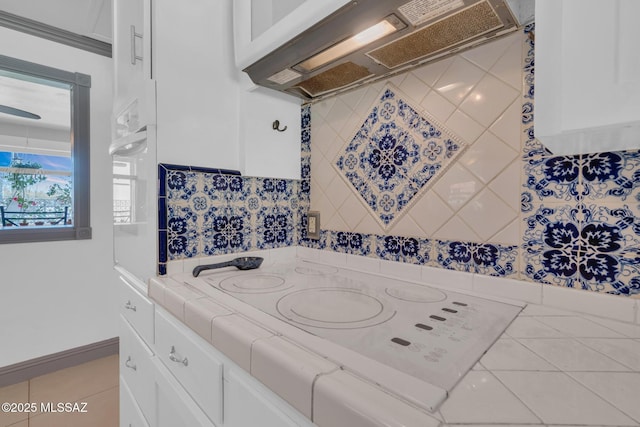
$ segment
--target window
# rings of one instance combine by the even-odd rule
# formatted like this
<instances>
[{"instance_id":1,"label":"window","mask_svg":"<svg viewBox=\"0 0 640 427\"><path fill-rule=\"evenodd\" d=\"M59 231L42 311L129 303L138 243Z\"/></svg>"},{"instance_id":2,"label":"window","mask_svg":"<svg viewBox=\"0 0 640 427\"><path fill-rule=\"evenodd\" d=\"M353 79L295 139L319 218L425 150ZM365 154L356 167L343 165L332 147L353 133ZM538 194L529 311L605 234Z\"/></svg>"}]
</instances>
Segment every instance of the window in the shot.
<instances>
[{"instance_id":1,"label":"window","mask_svg":"<svg viewBox=\"0 0 640 427\"><path fill-rule=\"evenodd\" d=\"M0 243L9 243L82 239L91 239L90 216L90 177L89 170L90 136L90 76L61 70L0 55L0 215Z\"/></svg>"}]
</instances>

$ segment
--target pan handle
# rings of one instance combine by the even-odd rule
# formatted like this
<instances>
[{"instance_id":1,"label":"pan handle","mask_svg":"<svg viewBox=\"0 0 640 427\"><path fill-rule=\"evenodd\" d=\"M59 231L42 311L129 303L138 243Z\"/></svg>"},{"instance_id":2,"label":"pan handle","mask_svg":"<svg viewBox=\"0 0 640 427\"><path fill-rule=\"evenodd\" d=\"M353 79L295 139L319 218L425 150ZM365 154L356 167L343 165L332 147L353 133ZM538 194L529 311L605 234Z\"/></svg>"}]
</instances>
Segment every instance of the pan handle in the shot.
<instances>
[{"instance_id":1,"label":"pan handle","mask_svg":"<svg viewBox=\"0 0 640 427\"><path fill-rule=\"evenodd\" d=\"M213 269L222 268L231 266L235 266L234 265L233 261L229 261L225 262L217 263L205 265L201 265L194 268L192 273L194 277L198 277L201 272L206 270Z\"/></svg>"}]
</instances>

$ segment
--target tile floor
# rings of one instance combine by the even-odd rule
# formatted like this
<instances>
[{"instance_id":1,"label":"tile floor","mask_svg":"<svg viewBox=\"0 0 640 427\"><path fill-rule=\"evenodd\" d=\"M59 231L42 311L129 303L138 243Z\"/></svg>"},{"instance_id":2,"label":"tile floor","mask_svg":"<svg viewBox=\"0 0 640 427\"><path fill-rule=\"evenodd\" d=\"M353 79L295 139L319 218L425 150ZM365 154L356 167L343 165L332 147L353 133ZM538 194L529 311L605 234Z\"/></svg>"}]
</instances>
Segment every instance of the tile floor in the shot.
<instances>
[{"instance_id":1,"label":"tile floor","mask_svg":"<svg viewBox=\"0 0 640 427\"><path fill-rule=\"evenodd\" d=\"M537 425L640 426L640 326L536 305L529 305L468 374L460 381L438 413L445 425Z\"/></svg>"},{"instance_id":2,"label":"tile floor","mask_svg":"<svg viewBox=\"0 0 640 427\"><path fill-rule=\"evenodd\" d=\"M14 413L0 412L0 427L84 427L88 426L97 427L117 427L119 422L119 379L118 356L114 355L103 358L34 378L28 381L0 388L0 402L35 403L40 410L40 403L79 403L86 402L86 413Z\"/></svg>"}]
</instances>

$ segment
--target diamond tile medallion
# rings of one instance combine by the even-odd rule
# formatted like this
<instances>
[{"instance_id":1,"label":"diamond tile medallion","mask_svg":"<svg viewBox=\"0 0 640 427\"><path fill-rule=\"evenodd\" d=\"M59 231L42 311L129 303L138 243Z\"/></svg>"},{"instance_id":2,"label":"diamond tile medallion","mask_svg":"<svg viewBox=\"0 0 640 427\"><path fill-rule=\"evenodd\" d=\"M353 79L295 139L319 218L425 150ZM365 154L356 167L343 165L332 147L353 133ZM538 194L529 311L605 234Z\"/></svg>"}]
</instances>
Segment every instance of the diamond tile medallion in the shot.
<instances>
[{"instance_id":1,"label":"diamond tile medallion","mask_svg":"<svg viewBox=\"0 0 640 427\"><path fill-rule=\"evenodd\" d=\"M387 84L372 106L369 114L350 142L338 153L334 166L341 177L354 188L364 204L384 229L389 229L436 180L463 151L466 145L461 139L452 133L429 115L407 102L409 98L392 85Z\"/></svg>"}]
</instances>

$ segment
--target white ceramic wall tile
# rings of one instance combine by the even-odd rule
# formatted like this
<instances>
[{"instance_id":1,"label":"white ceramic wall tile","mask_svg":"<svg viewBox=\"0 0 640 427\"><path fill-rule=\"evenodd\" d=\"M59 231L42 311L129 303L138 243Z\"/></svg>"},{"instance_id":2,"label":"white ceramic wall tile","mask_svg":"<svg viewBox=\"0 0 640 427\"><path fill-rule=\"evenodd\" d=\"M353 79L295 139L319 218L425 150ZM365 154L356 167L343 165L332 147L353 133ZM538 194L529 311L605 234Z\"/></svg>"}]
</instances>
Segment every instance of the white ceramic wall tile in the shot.
<instances>
[{"instance_id":1,"label":"white ceramic wall tile","mask_svg":"<svg viewBox=\"0 0 640 427\"><path fill-rule=\"evenodd\" d=\"M381 260L377 258L354 255L347 254L347 268L366 272L376 274L380 272L380 266Z\"/></svg>"},{"instance_id":2,"label":"white ceramic wall tile","mask_svg":"<svg viewBox=\"0 0 640 427\"><path fill-rule=\"evenodd\" d=\"M439 268L424 266L422 269L421 281L426 284L434 285L453 290L467 290L469 291L473 289L473 279L474 275L470 273L461 272Z\"/></svg>"},{"instance_id":3,"label":"white ceramic wall tile","mask_svg":"<svg viewBox=\"0 0 640 427\"><path fill-rule=\"evenodd\" d=\"M568 311L555 308L538 304L530 304L521 312L520 316L574 316L577 314L574 312Z\"/></svg>"},{"instance_id":4,"label":"white ceramic wall tile","mask_svg":"<svg viewBox=\"0 0 640 427\"><path fill-rule=\"evenodd\" d=\"M505 82L518 91L520 91L523 83L522 72L522 58L523 54L522 35L519 33L507 39L512 43L508 47L505 52L490 69L490 73L491 73Z\"/></svg>"},{"instance_id":5,"label":"white ceramic wall tile","mask_svg":"<svg viewBox=\"0 0 640 427\"><path fill-rule=\"evenodd\" d=\"M640 424L640 405L638 405L638 396L640 396L640 373L608 373L576 372L569 375L613 405L632 418Z\"/></svg>"},{"instance_id":6,"label":"white ceramic wall tile","mask_svg":"<svg viewBox=\"0 0 640 427\"><path fill-rule=\"evenodd\" d=\"M561 332L567 336L576 337L592 337L615 338L622 338L622 335L608 328L593 322L581 316L546 316L537 318L541 322Z\"/></svg>"},{"instance_id":7,"label":"white ceramic wall tile","mask_svg":"<svg viewBox=\"0 0 640 427\"><path fill-rule=\"evenodd\" d=\"M507 109L493 124L489 129L504 142L508 144L513 149L519 153L521 149L521 130L522 102L519 96Z\"/></svg>"},{"instance_id":8,"label":"white ceramic wall tile","mask_svg":"<svg viewBox=\"0 0 640 427\"><path fill-rule=\"evenodd\" d=\"M402 280L421 281L422 267L419 265L415 265L401 262L382 260L380 262L380 274L386 275L398 278Z\"/></svg>"},{"instance_id":9,"label":"white ceramic wall tile","mask_svg":"<svg viewBox=\"0 0 640 427\"><path fill-rule=\"evenodd\" d=\"M432 91L424 97L420 105L422 107L440 121L445 123L457 107L436 91Z\"/></svg>"},{"instance_id":10,"label":"white ceramic wall tile","mask_svg":"<svg viewBox=\"0 0 640 427\"><path fill-rule=\"evenodd\" d=\"M521 175L520 170L521 170L519 161L513 161L494 179L489 184L489 188L512 208L517 212L521 207L521 202L520 181Z\"/></svg>"},{"instance_id":11,"label":"white ceramic wall tile","mask_svg":"<svg viewBox=\"0 0 640 427\"><path fill-rule=\"evenodd\" d=\"M421 104L423 100L428 94L431 90L423 82L410 72L409 72L399 86L400 90L409 97L412 102L417 105Z\"/></svg>"},{"instance_id":12,"label":"white ceramic wall tile","mask_svg":"<svg viewBox=\"0 0 640 427\"><path fill-rule=\"evenodd\" d=\"M350 189L341 177L336 174L333 174L333 178L325 189L325 194L331 204L336 207L340 207L348 198L352 197L352 193Z\"/></svg>"},{"instance_id":13,"label":"white ceramic wall tile","mask_svg":"<svg viewBox=\"0 0 640 427\"><path fill-rule=\"evenodd\" d=\"M486 127L490 126L502 115L515 99L519 97L520 93L512 87L493 76L489 75L485 75L482 80L478 83L460 105L460 109L471 117L476 121Z\"/></svg>"},{"instance_id":14,"label":"white ceramic wall tile","mask_svg":"<svg viewBox=\"0 0 640 427\"><path fill-rule=\"evenodd\" d=\"M598 316L608 317L626 322L632 322L636 321L636 304L633 300L610 295L602 295L597 293L549 285L543 286L543 304L574 311L577 311Z\"/></svg>"},{"instance_id":15,"label":"white ceramic wall tile","mask_svg":"<svg viewBox=\"0 0 640 427\"><path fill-rule=\"evenodd\" d=\"M541 303L542 295L541 285L512 279L495 277L477 274L473 276L473 290L478 293L508 298L534 303Z\"/></svg>"},{"instance_id":16,"label":"white ceramic wall tile","mask_svg":"<svg viewBox=\"0 0 640 427\"><path fill-rule=\"evenodd\" d=\"M452 210L456 211L481 190L483 186L480 180L477 178L461 165L456 163L451 166L434 185L433 189Z\"/></svg>"},{"instance_id":17,"label":"white ceramic wall tile","mask_svg":"<svg viewBox=\"0 0 640 427\"><path fill-rule=\"evenodd\" d=\"M334 131L338 134L342 133L343 128L347 123L352 112L352 110L338 97L331 108L328 112L325 118L327 124L331 126ZM313 128L313 122L312 125Z\"/></svg>"},{"instance_id":18,"label":"white ceramic wall tile","mask_svg":"<svg viewBox=\"0 0 640 427\"><path fill-rule=\"evenodd\" d=\"M485 184L491 181L518 157L518 152L512 149L504 143L495 135L488 131L481 135L478 139L472 146L468 148L460 159L460 163L475 175ZM512 181L510 186L517 190L519 189ZM519 158L515 164L519 166L521 162Z\"/></svg>"},{"instance_id":19,"label":"white ceramic wall tile","mask_svg":"<svg viewBox=\"0 0 640 427\"><path fill-rule=\"evenodd\" d=\"M321 118L326 118L327 115L336 101L336 97L330 97L323 100L313 105L313 109L314 119L316 115Z\"/></svg>"},{"instance_id":20,"label":"white ceramic wall tile","mask_svg":"<svg viewBox=\"0 0 640 427\"><path fill-rule=\"evenodd\" d=\"M583 338L578 341L603 354L634 371L640 372L640 342L630 339L615 339L593 338Z\"/></svg>"},{"instance_id":21,"label":"white ceramic wall tile","mask_svg":"<svg viewBox=\"0 0 640 427\"><path fill-rule=\"evenodd\" d=\"M470 371L461 381L451 393L449 397L441 406L440 411L447 423L477 423L498 424L511 423L515 424L524 423L537 423L541 422L535 415L488 371Z\"/></svg>"},{"instance_id":22,"label":"white ceramic wall tile","mask_svg":"<svg viewBox=\"0 0 640 427\"><path fill-rule=\"evenodd\" d=\"M466 142L469 144L473 144L476 140L485 130L485 128L466 114L459 110L456 110L445 123L449 128L455 130L458 135Z\"/></svg>"},{"instance_id":23,"label":"white ceramic wall tile","mask_svg":"<svg viewBox=\"0 0 640 427\"><path fill-rule=\"evenodd\" d=\"M453 217L439 229L434 233L433 237L438 239L445 240L468 241L482 241L481 237L470 227L459 218L457 217Z\"/></svg>"},{"instance_id":24,"label":"white ceramic wall tile","mask_svg":"<svg viewBox=\"0 0 640 427\"><path fill-rule=\"evenodd\" d=\"M422 228L423 225L429 226L430 218L424 216L416 215L414 206L412 213L421 219L419 223L410 215L405 215L398 220L388 232L389 235L410 236L416 238L423 238L430 237L431 233L426 233Z\"/></svg>"},{"instance_id":25,"label":"white ceramic wall tile","mask_svg":"<svg viewBox=\"0 0 640 427\"><path fill-rule=\"evenodd\" d=\"M407 216L413 218L420 230L424 232L428 238L432 236L444 223L450 219L454 212L440 197L434 190L429 190L426 194L417 201Z\"/></svg>"},{"instance_id":26,"label":"white ceramic wall tile","mask_svg":"<svg viewBox=\"0 0 640 427\"><path fill-rule=\"evenodd\" d=\"M419 68L412 70L412 73L418 78L428 85L428 86L433 87L436 82L449 67L453 61L453 58L446 58L429 64Z\"/></svg>"},{"instance_id":27,"label":"white ceramic wall tile","mask_svg":"<svg viewBox=\"0 0 640 427\"><path fill-rule=\"evenodd\" d=\"M567 374L556 372L531 372L515 371L513 372L496 372L495 375L527 405L546 424L558 424L604 426L616 425L621 426L637 425L633 420L616 408L601 399L595 394L572 379Z\"/></svg>"},{"instance_id":28,"label":"white ceramic wall tile","mask_svg":"<svg viewBox=\"0 0 640 427\"><path fill-rule=\"evenodd\" d=\"M483 367L489 370L510 370L533 371L555 371L559 370L516 340L512 339L502 338L497 341L487 352L480 361Z\"/></svg>"},{"instance_id":29,"label":"white ceramic wall tile","mask_svg":"<svg viewBox=\"0 0 640 427\"><path fill-rule=\"evenodd\" d=\"M610 358L588 347L574 339L568 338L537 338L535 339L518 339L521 343L553 365L564 371L628 371L629 369Z\"/></svg>"},{"instance_id":30,"label":"white ceramic wall tile","mask_svg":"<svg viewBox=\"0 0 640 427\"><path fill-rule=\"evenodd\" d=\"M314 175L313 175L316 182L322 189L327 189L334 176L334 172L333 168L327 159L324 158L324 156L311 156L311 169Z\"/></svg>"},{"instance_id":31,"label":"white ceramic wall tile","mask_svg":"<svg viewBox=\"0 0 640 427\"><path fill-rule=\"evenodd\" d=\"M516 33L499 39L464 52L460 55L487 71L504 55L515 40L520 41L522 36L519 31ZM518 64L521 69L520 63Z\"/></svg>"},{"instance_id":32,"label":"white ceramic wall tile","mask_svg":"<svg viewBox=\"0 0 640 427\"><path fill-rule=\"evenodd\" d=\"M509 245L515 245L517 246L520 242L520 222L518 218L516 219L506 226L500 231L491 237L491 243L495 243ZM521 271L518 269L513 269L516 271Z\"/></svg>"},{"instance_id":33,"label":"white ceramic wall tile","mask_svg":"<svg viewBox=\"0 0 640 427\"><path fill-rule=\"evenodd\" d=\"M375 89L375 88L371 86L367 86L363 88L365 90L364 94L355 108L354 113L361 117L366 117L370 110L371 105L374 103L379 93L379 89Z\"/></svg>"},{"instance_id":34,"label":"white ceramic wall tile","mask_svg":"<svg viewBox=\"0 0 640 427\"><path fill-rule=\"evenodd\" d=\"M343 218L339 215L337 211L334 211L333 215L329 217L328 221L326 221L323 227L330 230L341 231L350 231L350 230Z\"/></svg>"},{"instance_id":35,"label":"white ceramic wall tile","mask_svg":"<svg viewBox=\"0 0 640 427\"><path fill-rule=\"evenodd\" d=\"M515 211L494 193L488 189L484 189L460 210L459 214L462 219L481 237L483 242L492 241L490 238L501 230L515 219L519 215Z\"/></svg>"},{"instance_id":36,"label":"white ceramic wall tile","mask_svg":"<svg viewBox=\"0 0 640 427\"><path fill-rule=\"evenodd\" d=\"M437 91L455 105L459 105L465 98L473 88L486 74L483 70L458 55L452 62L444 74L439 78L434 87Z\"/></svg>"},{"instance_id":37,"label":"white ceramic wall tile","mask_svg":"<svg viewBox=\"0 0 640 427\"><path fill-rule=\"evenodd\" d=\"M362 203L358 198L354 197L348 197L341 206L337 209L338 213L348 227L347 230L355 230L357 225L367 216L370 215L369 211L364 207Z\"/></svg>"},{"instance_id":38,"label":"white ceramic wall tile","mask_svg":"<svg viewBox=\"0 0 640 427\"><path fill-rule=\"evenodd\" d=\"M341 96L341 100L352 110L355 110L362 98L366 92L366 87L362 87L355 90L348 91Z\"/></svg>"}]
</instances>

